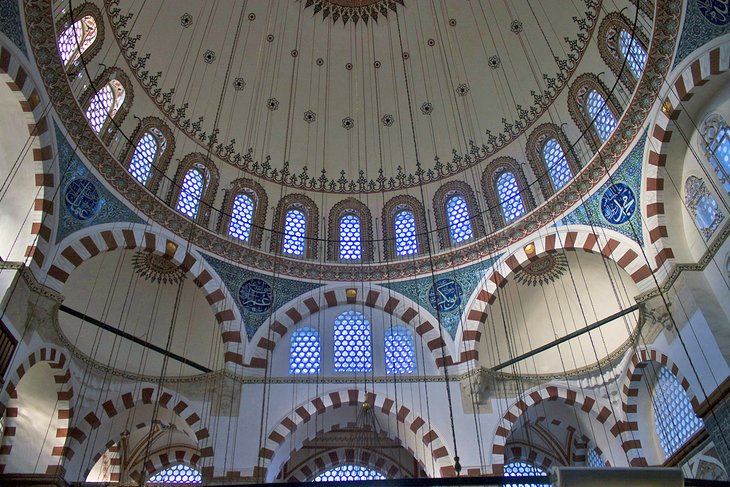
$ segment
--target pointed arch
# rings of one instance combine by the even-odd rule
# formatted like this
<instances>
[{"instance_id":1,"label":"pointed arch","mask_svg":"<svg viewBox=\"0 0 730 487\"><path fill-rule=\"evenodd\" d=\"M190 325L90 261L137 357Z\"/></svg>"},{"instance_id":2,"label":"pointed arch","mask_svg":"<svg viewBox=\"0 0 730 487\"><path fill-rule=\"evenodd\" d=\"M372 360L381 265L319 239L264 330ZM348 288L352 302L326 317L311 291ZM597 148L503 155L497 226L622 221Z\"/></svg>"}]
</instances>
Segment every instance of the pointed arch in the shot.
<instances>
[{"instance_id":1,"label":"pointed arch","mask_svg":"<svg viewBox=\"0 0 730 487\"><path fill-rule=\"evenodd\" d=\"M598 49L603 60L617 78L621 80L631 92L636 88L638 81L646 63L649 41L647 37L641 29L641 23L635 24L620 12L611 12L606 15L599 26L598 35ZM630 52L627 60L627 48Z\"/></svg>"},{"instance_id":2,"label":"pointed arch","mask_svg":"<svg viewBox=\"0 0 730 487\"><path fill-rule=\"evenodd\" d=\"M106 69L95 79L90 84L80 99L80 104L92 129L107 146L111 142L118 129L128 114L134 99L133 84L121 68L111 67Z\"/></svg>"},{"instance_id":3,"label":"pointed arch","mask_svg":"<svg viewBox=\"0 0 730 487\"><path fill-rule=\"evenodd\" d=\"M510 157L501 157L492 161L482 175L482 188L488 207L488 212L494 228L501 228L524 216L536 206L534 198L523 171L518 161ZM504 178L511 176L511 187L503 186Z\"/></svg>"},{"instance_id":4,"label":"pointed arch","mask_svg":"<svg viewBox=\"0 0 730 487\"><path fill-rule=\"evenodd\" d=\"M210 219L215 197L219 183L219 173L215 164L201 153L193 153L188 155L180 162L174 179L174 183L170 189L168 200L169 204L201 225L206 226ZM187 190L186 182L194 181L193 185L201 185ZM190 179L191 175L195 175L195 179ZM197 206L194 205L197 200Z\"/></svg>"},{"instance_id":5,"label":"pointed arch","mask_svg":"<svg viewBox=\"0 0 730 487\"><path fill-rule=\"evenodd\" d=\"M449 215L447 207L450 200L455 197L461 198L468 214L468 221L471 227L472 236L467 240L472 242L477 239L485 235L485 229L483 219L478 206L472 187L467 183L463 181L451 181L442 185L436 192L433 199L433 205L434 217L438 231L439 241L441 249L447 249L459 244L460 242L453 242L451 231Z\"/></svg>"},{"instance_id":6,"label":"pointed arch","mask_svg":"<svg viewBox=\"0 0 730 487\"><path fill-rule=\"evenodd\" d=\"M175 140L172 132L165 122L156 117L147 117L141 120L132 135L123 160L125 166L138 182L148 188L152 193L156 193L161 181L167 170L175 149Z\"/></svg>"},{"instance_id":7,"label":"pointed arch","mask_svg":"<svg viewBox=\"0 0 730 487\"><path fill-rule=\"evenodd\" d=\"M393 260L399 256L397 251L398 245L398 233L395 227L397 218L401 212L412 212L415 229L415 234L412 240L415 244L417 248L413 254L407 253L403 255L421 255L428 252L427 223L423 206L419 200L410 195L400 195L394 197L387 201L383 208L382 215L384 242L384 254L387 260Z\"/></svg>"},{"instance_id":8,"label":"pointed arch","mask_svg":"<svg viewBox=\"0 0 730 487\"><path fill-rule=\"evenodd\" d=\"M85 2L68 9L58 20L55 25L57 42L59 49L60 60L69 76L74 76L100 52L105 39L105 30L104 17L99 9L94 3ZM69 44L65 54L60 44L62 37L68 33ZM76 29L79 43L74 37L73 33L69 29ZM93 29L92 33L89 29Z\"/></svg>"},{"instance_id":9,"label":"pointed arch","mask_svg":"<svg viewBox=\"0 0 730 487\"><path fill-rule=\"evenodd\" d=\"M622 109L615 96L610 95L607 86L593 73L584 73L576 78L569 88L568 107L571 117L585 137L592 150L596 152L614 129L620 118Z\"/></svg>"},{"instance_id":10,"label":"pointed arch","mask_svg":"<svg viewBox=\"0 0 730 487\"><path fill-rule=\"evenodd\" d=\"M266 215L268 207L268 197L264 188L257 182L248 178L239 178L231 183L231 187L224 194L221 217L218 222L218 231L227 235L231 235L231 227L234 222L241 228L237 234L248 228L248 238L244 240L250 245L257 248L261 246L266 219ZM237 197L246 197L252 206L250 218L240 215L234 215L234 208L237 208Z\"/></svg>"},{"instance_id":11,"label":"pointed arch","mask_svg":"<svg viewBox=\"0 0 730 487\"><path fill-rule=\"evenodd\" d=\"M270 247L271 252L278 254L286 254L292 256L299 256L309 259L317 259L319 244L319 210L313 200L302 194L291 193L281 198L274 213L273 228ZM298 227L295 235L291 229L287 230L287 223L294 211L302 219L304 228ZM302 239L296 244L300 244L301 254L294 252L285 251L284 246L292 235Z\"/></svg>"},{"instance_id":12,"label":"pointed arch","mask_svg":"<svg viewBox=\"0 0 730 487\"><path fill-rule=\"evenodd\" d=\"M537 179L545 200L562 188L556 185L556 179L553 175L553 168L557 165L563 166L563 162L546 159L546 145L552 140L562 151L564 162L573 177L579 172L581 168L577 157L562 128L555 124L548 122L537 127L530 133L526 145L526 154L532 170Z\"/></svg>"},{"instance_id":13,"label":"pointed arch","mask_svg":"<svg viewBox=\"0 0 730 487\"><path fill-rule=\"evenodd\" d=\"M335 204L329 212L328 225L328 259L334 261L347 261L348 257L343 256L343 246L345 235L343 235L343 219L354 217L357 221L356 226L359 226L359 234L350 239L349 243L351 247L359 242L360 248L360 259L354 259L363 262L372 262L374 253L373 248L373 239L372 218L369 208L363 203L355 198L349 197Z\"/></svg>"}]
</instances>

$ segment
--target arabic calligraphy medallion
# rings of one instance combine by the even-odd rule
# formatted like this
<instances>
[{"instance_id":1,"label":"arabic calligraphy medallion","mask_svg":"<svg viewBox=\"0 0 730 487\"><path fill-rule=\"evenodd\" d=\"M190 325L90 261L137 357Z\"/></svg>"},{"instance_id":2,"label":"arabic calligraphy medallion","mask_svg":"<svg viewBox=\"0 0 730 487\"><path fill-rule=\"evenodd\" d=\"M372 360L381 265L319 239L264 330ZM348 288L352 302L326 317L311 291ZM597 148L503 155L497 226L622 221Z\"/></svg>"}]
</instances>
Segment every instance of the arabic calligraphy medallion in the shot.
<instances>
[{"instance_id":1,"label":"arabic calligraphy medallion","mask_svg":"<svg viewBox=\"0 0 730 487\"><path fill-rule=\"evenodd\" d=\"M716 25L723 26L730 22L730 0L697 0L697 5L700 11L707 20Z\"/></svg>"},{"instance_id":2,"label":"arabic calligraphy medallion","mask_svg":"<svg viewBox=\"0 0 730 487\"><path fill-rule=\"evenodd\" d=\"M238 297L243 308L247 311L259 314L267 312L271 307L273 303L273 291L270 285L262 279L254 278L244 282L239 289Z\"/></svg>"},{"instance_id":3,"label":"arabic calligraphy medallion","mask_svg":"<svg viewBox=\"0 0 730 487\"><path fill-rule=\"evenodd\" d=\"M619 225L626 223L631 217L635 211L636 207L636 198L634 193L628 185L622 182L619 182L607 188L602 197L600 205L603 216L610 224Z\"/></svg>"},{"instance_id":4,"label":"arabic calligraphy medallion","mask_svg":"<svg viewBox=\"0 0 730 487\"><path fill-rule=\"evenodd\" d=\"M64 198L68 210L74 218L83 221L89 220L95 216L100 207L100 196L97 189L92 182L84 178L79 178L71 181L66 188Z\"/></svg>"},{"instance_id":5,"label":"arabic calligraphy medallion","mask_svg":"<svg viewBox=\"0 0 730 487\"><path fill-rule=\"evenodd\" d=\"M430 303L433 308L440 312L449 312L458 309L460 305L463 291L460 285L454 279L439 279L429 288L428 298Z\"/></svg>"}]
</instances>

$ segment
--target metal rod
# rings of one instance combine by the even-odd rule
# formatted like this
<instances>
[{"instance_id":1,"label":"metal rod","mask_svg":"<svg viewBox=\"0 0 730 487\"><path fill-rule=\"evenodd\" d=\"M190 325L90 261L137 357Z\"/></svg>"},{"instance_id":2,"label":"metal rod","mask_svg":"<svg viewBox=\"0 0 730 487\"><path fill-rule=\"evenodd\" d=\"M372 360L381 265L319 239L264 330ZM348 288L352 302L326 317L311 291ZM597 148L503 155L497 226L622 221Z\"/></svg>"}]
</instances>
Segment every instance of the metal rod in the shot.
<instances>
[{"instance_id":1,"label":"metal rod","mask_svg":"<svg viewBox=\"0 0 730 487\"><path fill-rule=\"evenodd\" d=\"M639 303L600 320L580 330L578 330L530 351L495 366L492 370L500 370L551 348L561 344L573 338L580 336L604 325L616 319L638 310L642 307Z\"/></svg>"},{"instance_id":2,"label":"metal rod","mask_svg":"<svg viewBox=\"0 0 730 487\"><path fill-rule=\"evenodd\" d=\"M189 366L205 373L210 373L212 370L195 362L188 360L181 356L157 346L121 330L111 326L85 314L61 304L59 310L116 335L129 340L135 343Z\"/></svg>"}]
</instances>

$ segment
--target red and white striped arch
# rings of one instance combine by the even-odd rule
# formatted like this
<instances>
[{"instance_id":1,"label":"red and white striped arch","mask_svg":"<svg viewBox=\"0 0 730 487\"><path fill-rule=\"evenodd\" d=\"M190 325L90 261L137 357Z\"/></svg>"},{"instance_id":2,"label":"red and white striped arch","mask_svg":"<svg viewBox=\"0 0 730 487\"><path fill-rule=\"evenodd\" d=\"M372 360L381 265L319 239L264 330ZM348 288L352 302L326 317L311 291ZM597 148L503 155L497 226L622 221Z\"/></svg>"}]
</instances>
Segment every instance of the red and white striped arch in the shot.
<instances>
[{"instance_id":1,"label":"red and white striped arch","mask_svg":"<svg viewBox=\"0 0 730 487\"><path fill-rule=\"evenodd\" d=\"M281 473L286 472L286 479L282 479L280 473L277 479L289 482L301 482L312 481L318 475L330 469L343 465L357 465L369 468L381 473L390 479L401 479L410 477L401 466L392 459L380 452L372 450L340 447L319 452L305 461L295 466L290 467L285 465Z\"/></svg>"},{"instance_id":2,"label":"red and white striped arch","mask_svg":"<svg viewBox=\"0 0 730 487\"><path fill-rule=\"evenodd\" d=\"M490 306L496 299L498 291L508 283L513 274L527 264L547 254L565 250L595 253L612 260L629 274L642 292L654 286L651 270L642 257L642 249L636 242L617 232L602 228L600 233L593 233L589 227L575 225L567 229L556 230L546 235L537 236L532 240L526 240L499 259L485 276L472 294L465 312L465 317L457 334L456 342L460 347L460 362L479 361L479 346L481 335L480 327L485 322ZM535 246L534 252L528 255L523 247L531 243Z\"/></svg>"}]
</instances>

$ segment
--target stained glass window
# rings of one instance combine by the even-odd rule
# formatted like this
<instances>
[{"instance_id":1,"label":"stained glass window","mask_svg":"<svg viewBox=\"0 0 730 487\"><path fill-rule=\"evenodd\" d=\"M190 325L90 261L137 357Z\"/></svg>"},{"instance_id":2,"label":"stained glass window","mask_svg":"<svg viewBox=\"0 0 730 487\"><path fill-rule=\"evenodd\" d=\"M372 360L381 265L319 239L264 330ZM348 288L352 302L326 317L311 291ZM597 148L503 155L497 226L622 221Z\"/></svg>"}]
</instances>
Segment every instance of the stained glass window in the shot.
<instances>
[{"instance_id":1,"label":"stained glass window","mask_svg":"<svg viewBox=\"0 0 730 487\"><path fill-rule=\"evenodd\" d=\"M354 465L343 465L326 471L319 475L313 480L316 482L331 482L352 481L375 480L385 480L387 477L376 471L365 467Z\"/></svg>"},{"instance_id":2,"label":"stained glass window","mask_svg":"<svg viewBox=\"0 0 730 487\"><path fill-rule=\"evenodd\" d=\"M496 187L505 222L510 222L525 214L525 208L516 179L513 173L509 171L505 171L499 177L496 183Z\"/></svg>"},{"instance_id":3,"label":"stained glass window","mask_svg":"<svg viewBox=\"0 0 730 487\"><path fill-rule=\"evenodd\" d=\"M250 236L253 219L254 207L254 201L248 194L237 194L234 199L228 233L232 237L238 238L244 241L248 241Z\"/></svg>"},{"instance_id":4,"label":"stained glass window","mask_svg":"<svg viewBox=\"0 0 730 487\"><path fill-rule=\"evenodd\" d=\"M137 181L144 185L147 183L158 151L158 142L156 137L148 130L140 139L136 146L131 162L130 160L129 171Z\"/></svg>"},{"instance_id":5,"label":"stained glass window","mask_svg":"<svg viewBox=\"0 0 730 487\"><path fill-rule=\"evenodd\" d=\"M65 67L76 61L96 39L97 35L97 28L95 19L91 16L85 16L68 27L59 37L58 42L58 48L61 60Z\"/></svg>"},{"instance_id":6,"label":"stained glass window","mask_svg":"<svg viewBox=\"0 0 730 487\"><path fill-rule=\"evenodd\" d=\"M605 465L598 452L595 448L589 448L587 455L587 466L593 468L603 468Z\"/></svg>"},{"instance_id":7,"label":"stained glass window","mask_svg":"<svg viewBox=\"0 0 730 487\"><path fill-rule=\"evenodd\" d=\"M308 327L302 327L297 329L293 332L291 337L290 360L290 368L289 373L294 375L307 374L317 374L320 370L320 344L319 333L314 328Z\"/></svg>"},{"instance_id":8,"label":"stained glass window","mask_svg":"<svg viewBox=\"0 0 730 487\"><path fill-rule=\"evenodd\" d=\"M446 210L449 228L452 244L457 244L473 238L473 230L468 207L464 198L457 193L449 198L446 205Z\"/></svg>"},{"instance_id":9,"label":"stained glass window","mask_svg":"<svg viewBox=\"0 0 730 487\"><path fill-rule=\"evenodd\" d=\"M626 64L629 69L636 79L640 78L646 64L647 58L647 53L638 41L632 34L625 30L621 30L619 37L619 49L622 55L627 59Z\"/></svg>"},{"instance_id":10,"label":"stained glass window","mask_svg":"<svg viewBox=\"0 0 730 487\"><path fill-rule=\"evenodd\" d=\"M695 415L689 397L675 375L665 367L660 367L652 396L656 431L663 449L668 457L674 453L703 426L703 422Z\"/></svg>"},{"instance_id":11,"label":"stained glass window","mask_svg":"<svg viewBox=\"0 0 730 487\"><path fill-rule=\"evenodd\" d=\"M543 158L555 190L562 188L572 177L572 172L568 164L566 156L560 143L555 138L551 138L543 145Z\"/></svg>"},{"instance_id":12,"label":"stained glass window","mask_svg":"<svg viewBox=\"0 0 730 487\"><path fill-rule=\"evenodd\" d=\"M92 128L97 134L100 133L108 118L113 117L117 112L124 101L125 95L125 91L121 84L116 80L111 80L100 89L91 99L85 113L88 120Z\"/></svg>"},{"instance_id":13,"label":"stained glass window","mask_svg":"<svg viewBox=\"0 0 730 487\"><path fill-rule=\"evenodd\" d=\"M355 215L351 214L346 214L340 219L339 226L339 258L342 260L358 260L362 258L361 226L359 218Z\"/></svg>"},{"instance_id":14,"label":"stained glass window","mask_svg":"<svg viewBox=\"0 0 730 487\"><path fill-rule=\"evenodd\" d=\"M726 192L730 193L730 130L723 117L718 114L712 114L704 121L701 133L702 137L704 137L705 153L713 169L717 175Z\"/></svg>"},{"instance_id":15,"label":"stained glass window","mask_svg":"<svg viewBox=\"0 0 730 487\"><path fill-rule=\"evenodd\" d=\"M504 476L507 477L541 476L547 475L545 471L539 468L523 462L512 462L504 465ZM521 483L516 483L514 484L504 484L504 487L536 487L549 486L549 484Z\"/></svg>"},{"instance_id":16,"label":"stained glass window","mask_svg":"<svg viewBox=\"0 0 730 487\"><path fill-rule=\"evenodd\" d=\"M291 255L302 256L305 250L306 220L304 213L297 209L289 209L286 215L284 227L283 252Z\"/></svg>"},{"instance_id":17,"label":"stained glass window","mask_svg":"<svg viewBox=\"0 0 730 487\"><path fill-rule=\"evenodd\" d=\"M416 229L416 221L413 212L406 209L398 212L395 217L394 222L395 244L397 256L413 255L418 253L418 245Z\"/></svg>"},{"instance_id":18,"label":"stained glass window","mask_svg":"<svg viewBox=\"0 0 730 487\"><path fill-rule=\"evenodd\" d=\"M386 331L385 340L385 352L386 374L410 374L414 372L416 367L415 352L412 332L407 328L403 326L393 326Z\"/></svg>"},{"instance_id":19,"label":"stained glass window","mask_svg":"<svg viewBox=\"0 0 730 487\"><path fill-rule=\"evenodd\" d=\"M371 330L369 321L359 312L351 311L346 311L335 320L334 333L334 367L336 372L368 372L372 370Z\"/></svg>"},{"instance_id":20,"label":"stained glass window","mask_svg":"<svg viewBox=\"0 0 730 487\"><path fill-rule=\"evenodd\" d=\"M586 97L586 111L596 130L602 142L605 142L616 128L617 123L615 118L602 95L597 90L591 90Z\"/></svg>"},{"instance_id":21,"label":"stained glass window","mask_svg":"<svg viewBox=\"0 0 730 487\"><path fill-rule=\"evenodd\" d=\"M708 240L717 228L724 217L723 213L719 210L717 202L705 185L703 180L694 176L690 176L686 181L685 186L685 202L690 212L692 213L695 224L706 240Z\"/></svg>"},{"instance_id":22,"label":"stained glass window","mask_svg":"<svg viewBox=\"0 0 730 487\"><path fill-rule=\"evenodd\" d=\"M202 484L202 476L198 471L188 466L179 464L168 468L154 475L147 480L146 486L162 487L174 485Z\"/></svg>"},{"instance_id":23,"label":"stained glass window","mask_svg":"<svg viewBox=\"0 0 730 487\"><path fill-rule=\"evenodd\" d=\"M191 168L185 175L182 185L176 208L178 211L191 218L195 218L198 212L203 191L204 181L204 177L200 170L196 168Z\"/></svg>"}]
</instances>

